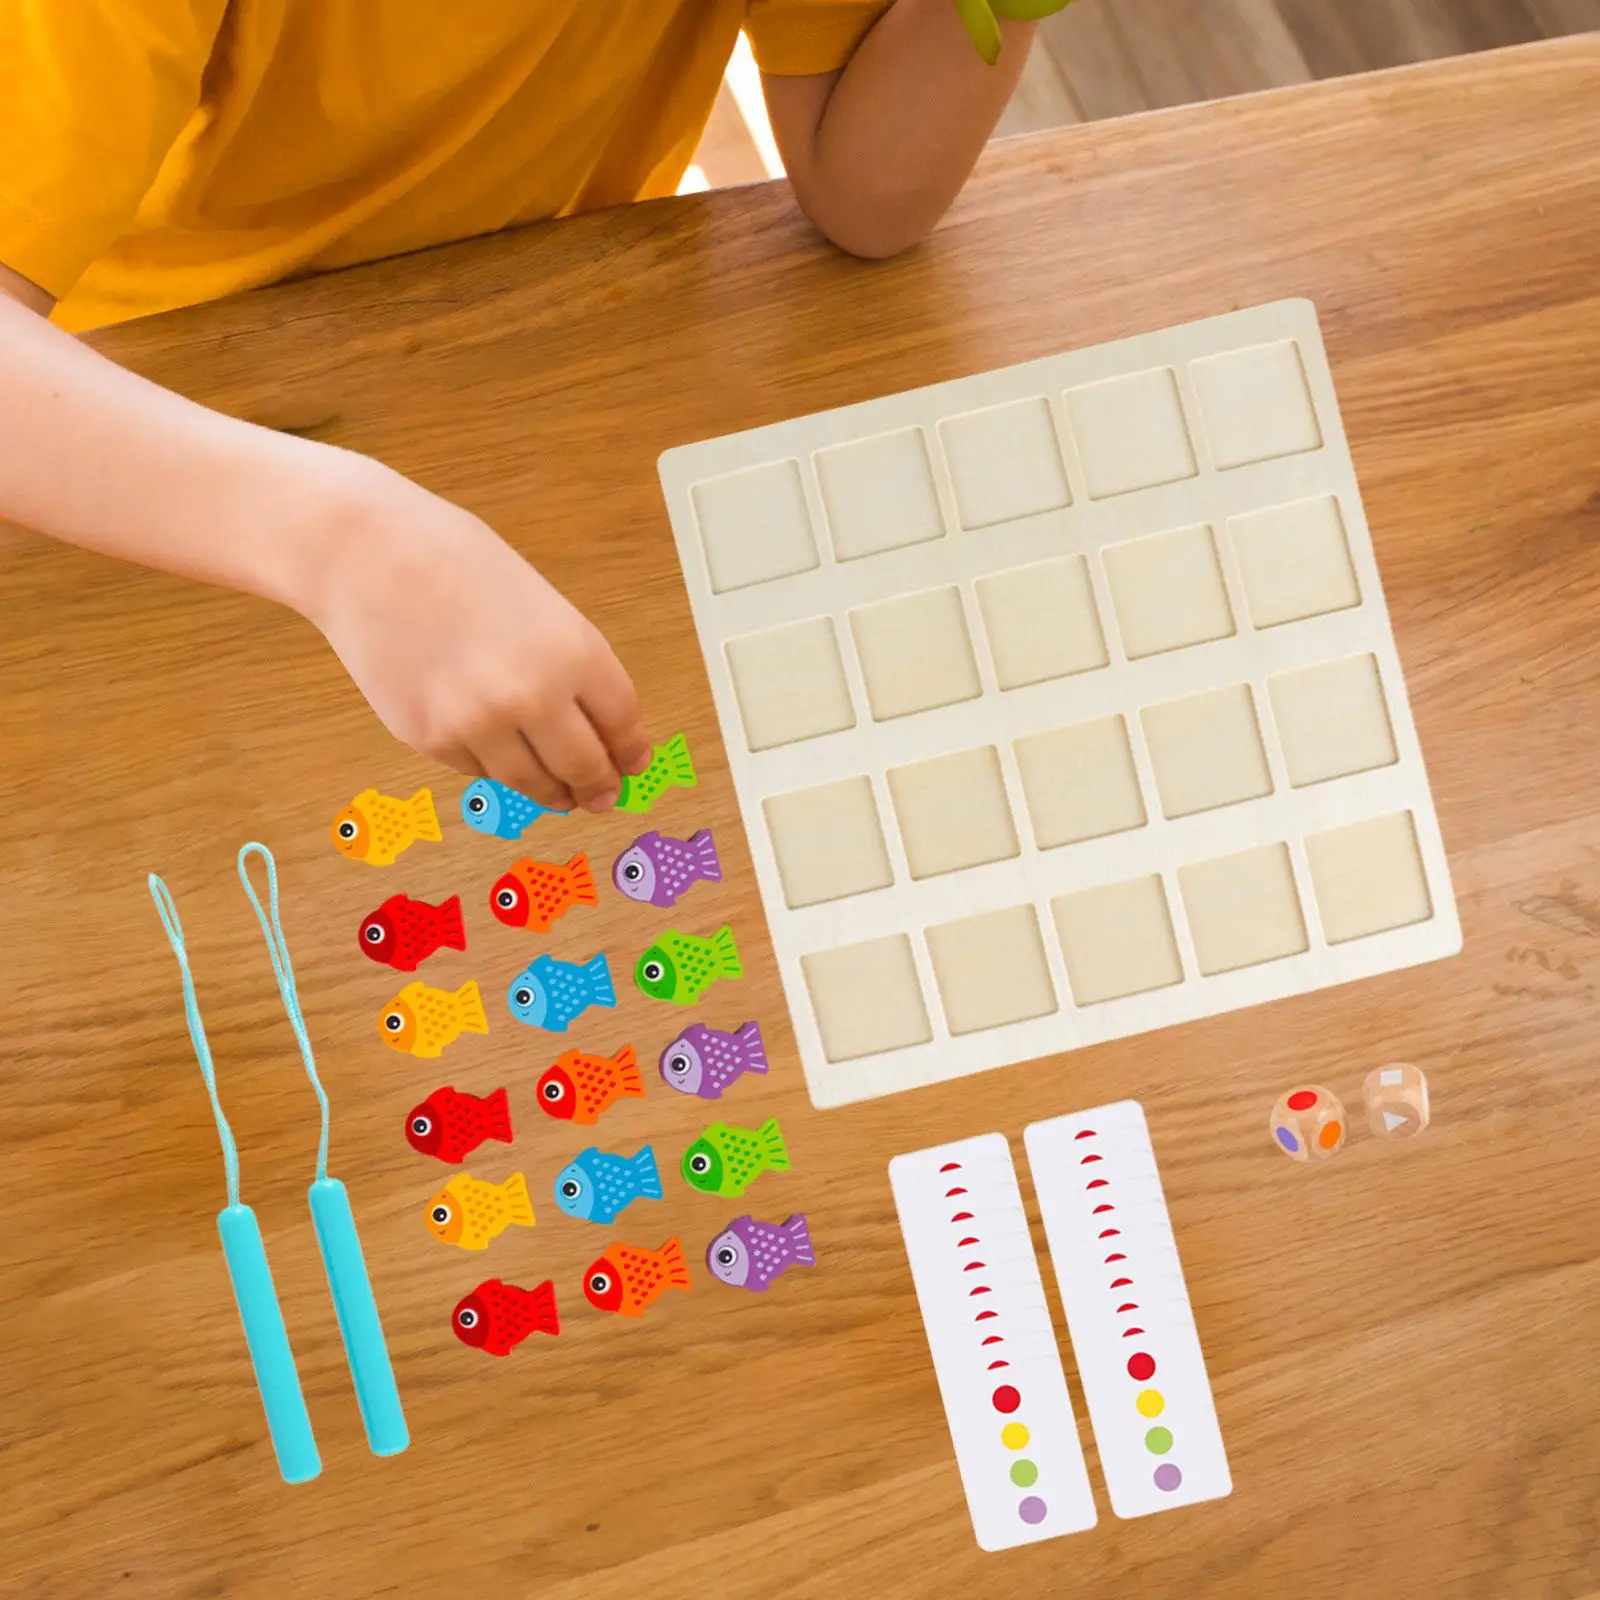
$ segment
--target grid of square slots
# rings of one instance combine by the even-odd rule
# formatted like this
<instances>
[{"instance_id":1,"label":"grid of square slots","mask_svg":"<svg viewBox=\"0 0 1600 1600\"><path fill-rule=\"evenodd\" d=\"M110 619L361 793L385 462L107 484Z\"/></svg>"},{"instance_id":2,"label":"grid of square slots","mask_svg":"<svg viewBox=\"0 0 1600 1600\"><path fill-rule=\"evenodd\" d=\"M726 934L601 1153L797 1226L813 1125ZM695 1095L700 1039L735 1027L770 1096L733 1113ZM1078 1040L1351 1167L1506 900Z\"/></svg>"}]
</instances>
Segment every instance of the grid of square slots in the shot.
<instances>
[{"instance_id":1,"label":"grid of square slots","mask_svg":"<svg viewBox=\"0 0 1600 1600\"><path fill-rule=\"evenodd\" d=\"M826 539L818 537L798 459L774 460L695 483L691 495L711 592L718 595L811 572L828 556L842 565L942 539L949 533L934 464L942 462L955 520L962 530L974 533L1069 508L1074 477L1089 501L1099 501L1321 448L1323 439L1297 341L1284 339L1193 359L1186 364L1198 422L1192 431L1174 369L1164 365L1069 388L1055 402L1037 394L942 419L931 429L915 425L820 448L810 457ZM1315 575L1269 554L1245 572L1258 627L1315 612L1298 610ZM1291 531L1301 544L1328 543L1326 533L1308 525ZM1142 654L1141 618L1131 618L1129 655ZM1334 584L1349 585L1347 570L1320 575ZM1312 596L1314 610L1332 609L1324 596ZM1193 626L1208 626L1197 612Z\"/></svg>"},{"instance_id":2,"label":"grid of square slots","mask_svg":"<svg viewBox=\"0 0 1600 1600\"><path fill-rule=\"evenodd\" d=\"M1059 943L1073 1007L1085 1008L1304 954L1312 944L1289 842L1276 841L1231 854L1054 896L1043 912ZM948 1034L961 1036L1050 1016L1062 1008L1051 973L1039 908L1028 902L931 926L922 931ZM1428 920L1433 908L1410 811L1400 811L1307 835L1300 841L1323 940L1334 946ZM827 1060L838 1063L930 1043L934 1032L910 933L895 934L804 955L800 961ZM1174 926L1174 892L1193 947L1196 972L1186 973Z\"/></svg>"},{"instance_id":3,"label":"grid of square slots","mask_svg":"<svg viewBox=\"0 0 1600 1600\"><path fill-rule=\"evenodd\" d=\"M761 805L786 904L792 911L888 889L896 882L886 811L912 881L1016 859L1028 849L1049 853L1147 827L1153 813L1173 820L1259 800L1275 792L1273 749L1290 788L1299 789L1391 766L1399 759L1377 659L1366 653L1270 675L1262 690L1240 683L1146 706L1131 718L1115 713L1026 735L1009 744L1022 804L1014 808L999 745L988 744L889 767L884 774L885 807L868 773L768 797ZM1141 744L1151 778L1142 781L1135 740Z\"/></svg>"},{"instance_id":4,"label":"grid of square slots","mask_svg":"<svg viewBox=\"0 0 1600 1600\"><path fill-rule=\"evenodd\" d=\"M1288 337L1187 360L1183 374L1162 365L819 448L696 482L689 491L712 593L790 584L787 619L723 642L745 748L754 755L971 702L990 692L1031 695L1023 736L942 744L930 723L923 756L878 769L866 750L858 773L760 800L785 905L793 912L879 893L1040 853L1057 862L1090 843L1392 766L1399 760L1378 657L1365 651L1082 720L1051 716L1051 683L1359 607L1363 602L1339 497L1328 491L1240 506L1205 522L1141 510L1085 553L1072 527L1074 500L1104 501L1321 448L1324 442L1298 342ZM1164 844L1135 855L1127 878L800 957L827 1059L850 1060L931 1042L935 1003L950 1035L974 1034L1306 953L1315 927L1330 946L1427 919L1433 913L1410 812L1398 811L1320 833L1288 825L1276 842L1175 867ZM990 538L1032 518L1030 560L997 559L974 577L941 582L919 557L920 579L886 595L878 579L844 603L803 599L818 568L865 573L874 558L952 538Z\"/></svg>"}]
</instances>

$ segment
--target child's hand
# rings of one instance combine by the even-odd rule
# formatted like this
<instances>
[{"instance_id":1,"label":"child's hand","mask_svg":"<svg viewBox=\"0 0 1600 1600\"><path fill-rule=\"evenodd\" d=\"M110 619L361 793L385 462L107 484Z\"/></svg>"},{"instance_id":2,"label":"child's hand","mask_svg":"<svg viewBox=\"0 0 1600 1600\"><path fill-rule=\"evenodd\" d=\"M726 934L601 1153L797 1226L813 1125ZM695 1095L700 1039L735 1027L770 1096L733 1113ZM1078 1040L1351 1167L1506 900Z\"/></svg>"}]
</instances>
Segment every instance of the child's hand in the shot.
<instances>
[{"instance_id":1,"label":"child's hand","mask_svg":"<svg viewBox=\"0 0 1600 1600\"><path fill-rule=\"evenodd\" d=\"M387 729L416 750L464 773L491 777L549 806L604 811L617 801L621 774L642 771L652 756L633 686L601 634L530 565L479 519L392 472L341 453L356 493L341 493L331 551L324 547L300 609L319 627Z\"/></svg>"}]
</instances>

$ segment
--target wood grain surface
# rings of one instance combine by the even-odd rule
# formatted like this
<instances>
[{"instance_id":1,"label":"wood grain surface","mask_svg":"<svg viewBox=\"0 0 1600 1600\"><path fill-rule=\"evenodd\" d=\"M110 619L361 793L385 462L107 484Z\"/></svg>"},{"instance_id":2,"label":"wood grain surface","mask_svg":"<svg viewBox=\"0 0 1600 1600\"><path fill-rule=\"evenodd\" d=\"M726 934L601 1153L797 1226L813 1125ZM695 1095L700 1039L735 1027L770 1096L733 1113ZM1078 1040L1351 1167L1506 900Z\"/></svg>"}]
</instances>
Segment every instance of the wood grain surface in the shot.
<instances>
[{"instance_id":1,"label":"wood grain surface","mask_svg":"<svg viewBox=\"0 0 1600 1600\"><path fill-rule=\"evenodd\" d=\"M560 1045L509 1020L502 988L536 944L489 921L487 886L518 849L468 834L455 809L461 785L389 741L313 630L289 614L0 532L0 952L5 974L0 1123L0 1592L41 1600L93 1597L951 1597L1573 1597L1600 1590L1600 1273L1595 1028L1600 973L1600 39L1574 39L999 144L935 240L901 261L865 266L818 244L779 185L664 202L379 264L120 329L97 342L136 370L227 411L369 451L486 517L597 618L637 677L655 730L686 730L704 777L651 821L715 829L729 873L680 907L685 927L732 920L751 970L705 1008L713 1023L760 1019L774 1048L771 1079L740 1084L722 1109L738 1120L781 1117L795 1170L758 1181L745 1207L670 1189L615 1231L651 1246L678 1231L693 1256L734 1213L809 1212L822 1264L756 1298L697 1281L633 1326L589 1310L576 1280L609 1233L561 1218L548 1197L555 1170L588 1140L537 1115L530 1090ZM1318 303L1460 898L1466 953L1431 967L822 1115L809 1109L794 1054L653 467L664 446L1301 293ZM1131 1095L1147 1106L1238 1487L1228 1501L1119 1524L1020 1552L986 1557L974 1546L884 1174L893 1153L997 1128L1019 1143L1026 1121ZM251 837L278 852L301 991L334 1106L332 1171L349 1184L415 1441L400 1459L368 1456L306 1212L315 1113L232 860ZM223 1170L167 951L144 884L164 873L182 912L250 1202L260 1214L325 1464L319 1482L288 1489L277 1478L215 1234ZM471 950L430 963L427 978L483 981L493 1029L430 1066L386 1051L373 1022L399 983L354 948L360 916L395 890L467 896ZM469 1164L482 1177L527 1170L540 1221L472 1258L427 1237L421 1208L447 1171L404 1145L405 1110L444 1082L511 1089L519 1138ZM1265 1119L1284 1087L1309 1078L1358 1106L1363 1073L1398 1058L1429 1072L1434 1125L1404 1149L1359 1133L1336 1159L1308 1172L1273 1151ZM485 1275L558 1284L566 1330L497 1362L459 1347L446 1325L455 1298ZM367 784L400 793L437 787L447 835L380 873L335 857L330 815ZM671 1166L712 1112L652 1080L647 1099L616 1108L595 1131L609 1149L651 1140ZM611 895L550 938L558 955L607 950L624 970L664 918ZM631 993L572 1042L655 1055L685 1017ZM550 856L585 847L604 865L638 828L623 817L541 824L526 842Z\"/></svg>"},{"instance_id":2,"label":"wood grain surface","mask_svg":"<svg viewBox=\"0 0 1600 1600\"><path fill-rule=\"evenodd\" d=\"M1041 24L1029 62L1000 126L1005 134L1031 133L1062 125L1229 96L1600 29L1600 0L1280 0L1078 0Z\"/></svg>"}]
</instances>

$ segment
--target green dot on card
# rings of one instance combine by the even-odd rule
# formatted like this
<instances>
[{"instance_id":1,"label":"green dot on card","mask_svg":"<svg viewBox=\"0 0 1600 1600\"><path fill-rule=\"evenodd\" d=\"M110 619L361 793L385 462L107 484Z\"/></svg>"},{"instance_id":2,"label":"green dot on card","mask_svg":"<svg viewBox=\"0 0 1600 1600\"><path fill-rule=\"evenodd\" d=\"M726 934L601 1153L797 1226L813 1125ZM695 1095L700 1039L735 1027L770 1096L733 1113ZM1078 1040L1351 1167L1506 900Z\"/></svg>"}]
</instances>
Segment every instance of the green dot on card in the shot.
<instances>
[{"instance_id":1,"label":"green dot on card","mask_svg":"<svg viewBox=\"0 0 1600 1600\"><path fill-rule=\"evenodd\" d=\"M1147 1431L1145 1438L1146 1448L1152 1453L1160 1455L1169 1452L1173 1444L1173 1435L1166 1427L1154 1427Z\"/></svg>"},{"instance_id":2,"label":"green dot on card","mask_svg":"<svg viewBox=\"0 0 1600 1600\"><path fill-rule=\"evenodd\" d=\"M1038 1469L1034 1463L1026 1459L1019 1459L1012 1464L1009 1470L1010 1478L1016 1486L1026 1488L1036 1483L1038 1476Z\"/></svg>"}]
</instances>

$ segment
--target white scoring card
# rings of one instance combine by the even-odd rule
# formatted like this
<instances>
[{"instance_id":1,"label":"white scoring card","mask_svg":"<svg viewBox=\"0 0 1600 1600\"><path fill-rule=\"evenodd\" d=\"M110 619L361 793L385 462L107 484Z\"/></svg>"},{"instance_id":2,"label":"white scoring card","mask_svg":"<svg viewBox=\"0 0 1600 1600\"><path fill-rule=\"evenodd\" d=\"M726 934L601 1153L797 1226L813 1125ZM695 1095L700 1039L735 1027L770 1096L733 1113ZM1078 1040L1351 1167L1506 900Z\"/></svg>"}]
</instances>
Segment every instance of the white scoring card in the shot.
<instances>
[{"instance_id":1,"label":"white scoring card","mask_svg":"<svg viewBox=\"0 0 1600 1600\"><path fill-rule=\"evenodd\" d=\"M997 1133L895 1157L888 1171L976 1540L987 1551L1001 1550L1093 1527L1096 1514L1068 1389L1007 1141Z\"/></svg>"},{"instance_id":2,"label":"white scoring card","mask_svg":"<svg viewBox=\"0 0 1600 1600\"><path fill-rule=\"evenodd\" d=\"M811 1099L833 1106L1402 968L1458 951L1460 934L1446 861L1327 359L1311 303L1288 300L666 451L659 471Z\"/></svg>"},{"instance_id":3,"label":"white scoring card","mask_svg":"<svg viewBox=\"0 0 1600 1600\"><path fill-rule=\"evenodd\" d=\"M1206 1370L1142 1107L1126 1101L1027 1126L1025 1145L1110 1500L1117 1516L1128 1518L1228 1495L1232 1483Z\"/></svg>"}]
</instances>

